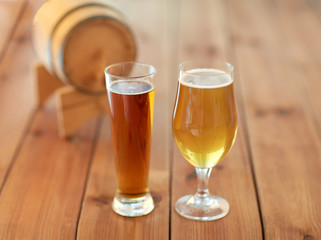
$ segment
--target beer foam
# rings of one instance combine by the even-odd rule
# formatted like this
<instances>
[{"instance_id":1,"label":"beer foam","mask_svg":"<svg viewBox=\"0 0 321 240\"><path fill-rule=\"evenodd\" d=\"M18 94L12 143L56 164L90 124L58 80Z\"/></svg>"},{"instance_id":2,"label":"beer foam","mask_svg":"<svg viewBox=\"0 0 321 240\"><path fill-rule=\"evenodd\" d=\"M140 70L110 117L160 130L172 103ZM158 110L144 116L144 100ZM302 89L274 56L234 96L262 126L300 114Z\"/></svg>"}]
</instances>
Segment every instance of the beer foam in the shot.
<instances>
[{"instance_id":1,"label":"beer foam","mask_svg":"<svg viewBox=\"0 0 321 240\"><path fill-rule=\"evenodd\" d=\"M132 95L136 95L150 92L151 91L154 89L153 85L149 81L139 80L116 80L118 81L114 81L109 87L108 90L111 92L119 94Z\"/></svg>"},{"instance_id":2,"label":"beer foam","mask_svg":"<svg viewBox=\"0 0 321 240\"><path fill-rule=\"evenodd\" d=\"M219 88L227 86L233 83L233 80L230 75L224 71L215 69L207 68L197 68L199 69L194 69L186 71L185 73L181 73L181 75L179 81L182 84L189 87L196 88L207 88L205 89Z\"/></svg>"}]
</instances>

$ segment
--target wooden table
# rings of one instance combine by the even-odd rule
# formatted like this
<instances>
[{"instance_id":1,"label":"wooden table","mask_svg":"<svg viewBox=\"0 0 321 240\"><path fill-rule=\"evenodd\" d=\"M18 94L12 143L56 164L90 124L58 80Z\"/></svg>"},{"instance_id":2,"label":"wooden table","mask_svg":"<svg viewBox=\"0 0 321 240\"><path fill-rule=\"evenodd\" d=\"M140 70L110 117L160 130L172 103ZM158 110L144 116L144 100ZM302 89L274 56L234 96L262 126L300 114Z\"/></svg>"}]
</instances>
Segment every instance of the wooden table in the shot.
<instances>
[{"instance_id":1,"label":"wooden table","mask_svg":"<svg viewBox=\"0 0 321 240\"><path fill-rule=\"evenodd\" d=\"M321 239L321 45L321 12L316 2L303 0L163 0L117 1L120 8L128 17L136 35L139 52L137 61L154 64L158 68L151 161L150 186L156 207L150 215L138 218L126 218L116 215L110 208L115 189L112 146L108 119L103 117L87 122L69 141L58 137L55 103L52 99L42 108L37 108L32 67L36 57L31 45L30 29L33 16L43 0L1 0L0 5L0 156L0 239L176 239L295 239L314 240ZM171 130L171 117L175 96L179 63L183 60L208 56L230 61L235 67L235 81L239 118L239 131L233 150L214 170L210 182L210 191L227 199L231 207L230 213L221 220L209 222L198 222L184 219L176 213L173 206L180 196L195 192L196 182L193 167L182 158L173 141Z\"/></svg>"}]
</instances>

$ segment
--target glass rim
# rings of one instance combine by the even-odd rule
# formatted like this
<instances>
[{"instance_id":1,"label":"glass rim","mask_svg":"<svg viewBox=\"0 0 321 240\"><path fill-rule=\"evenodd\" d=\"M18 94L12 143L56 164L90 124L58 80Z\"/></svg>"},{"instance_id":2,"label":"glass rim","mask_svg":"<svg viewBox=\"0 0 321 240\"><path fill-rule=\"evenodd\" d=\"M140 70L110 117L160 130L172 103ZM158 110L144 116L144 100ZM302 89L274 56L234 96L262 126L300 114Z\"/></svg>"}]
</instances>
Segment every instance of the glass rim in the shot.
<instances>
[{"instance_id":1,"label":"glass rim","mask_svg":"<svg viewBox=\"0 0 321 240\"><path fill-rule=\"evenodd\" d=\"M184 61L179 64L179 70L184 73L191 76L200 76L199 74L191 73L187 72L190 70L195 69L197 68L192 68L188 70L184 70L183 67L185 65L189 63L195 63L199 62L200 63L204 61L209 61L213 63L218 63L223 64L227 67L228 71L224 71L223 73L215 73L207 75L212 77L217 76L228 74L231 75L231 74L234 70L234 66L230 63L226 61L209 58L199 58L201 59L190 60ZM215 69L219 70L223 70L221 69L219 69L215 68ZM213 67L209 67L207 68L211 68ZM205 68L204 66L203 68Z\"/></svg>"},{"instance_id":2,"label":"glass rim","mask_svg":"<svg viewBox=\"0 0 321 240\"><path fill-rule=\"evenodd\" d=\"M127 62L122 62L114 63L109 65L105 68L104 73L109 75L113 77L115 77L121 79L136 79L148 77L155 75L155 74L157 71L156 67L152 65L143 63L141 63L133 61L125 61ZM110 68L118 66L124 65L127 64L132 64L133 66L136 65L143 67L148 67L152 71L146 74L141 74L137 76L121 76L110 73L108 71Z\"/></svg>"}]
</instances>

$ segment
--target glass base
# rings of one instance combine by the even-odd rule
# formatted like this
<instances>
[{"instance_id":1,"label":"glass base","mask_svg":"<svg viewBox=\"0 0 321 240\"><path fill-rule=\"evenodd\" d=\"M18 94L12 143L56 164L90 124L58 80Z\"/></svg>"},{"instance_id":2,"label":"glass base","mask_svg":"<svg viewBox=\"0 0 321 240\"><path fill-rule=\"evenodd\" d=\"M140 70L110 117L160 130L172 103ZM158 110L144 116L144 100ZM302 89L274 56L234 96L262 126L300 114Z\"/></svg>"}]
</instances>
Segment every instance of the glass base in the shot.
<instances>
[{"instance_id":1,"label":"glass base","mask_svg":"<svg viewBox=\"0 0 321 240\"><path fill-rule=\"evenodd\" d=\"M150 213L154 208L154 203L152 198L150 194L148 192L145 196L136 198L124 198L120 196L117 193L114 199L112 205L112 209L118 214L122 216L131 217L136 217L146 215Z\"/></svg>"},{"instance_id":2,"label":"glass base","mask_svg":"<svg viewBox=\"0 0 321 240\"><path fill-rule=\"evenodd\" d=\"M175 207L176 211L182 216L186 218L201 221L207 221L216 220L222 218L228 214L229 210L229 203L224 199L220 197L212 195L208 195L207 197L200 197L196 194L197 195L187 195L182 197L176 202Z\"/></svg>"}]
</instances>

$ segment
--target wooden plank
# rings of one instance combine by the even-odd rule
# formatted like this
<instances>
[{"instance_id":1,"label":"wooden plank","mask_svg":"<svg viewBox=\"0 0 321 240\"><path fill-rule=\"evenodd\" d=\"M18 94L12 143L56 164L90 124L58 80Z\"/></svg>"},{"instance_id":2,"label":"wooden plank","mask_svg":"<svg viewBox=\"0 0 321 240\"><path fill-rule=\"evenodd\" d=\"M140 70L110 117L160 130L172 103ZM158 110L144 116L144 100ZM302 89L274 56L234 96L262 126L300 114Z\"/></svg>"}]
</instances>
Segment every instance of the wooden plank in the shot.
<instances>
[{"instance_id":1,"label":"wooden plank","mask_svg":"<svg viewBox=\"0 0 321 240\"><path fill-rule=\"evenodd\" d=\"M104 122L102 129L101 136L98 142L98 147L95 153L87 187L78 229L78 239L167 239L169 235L169 158L170 111L168 106L170 100L168 96L167 85L169 81L167 69L167 29L169 22L166 22L167 5L167 1L148 1L144 0L136 2L124 1L120 4L122 9L131 22L133 30L136 35L139 52L137 61L152 64L157 68L154 118L152 144L150 175L150 190L155 203L155 208L152 213L146 216L133 219L122 217L113 212L111 208L112 200L116 190L116 180L115 176L112 149L112 142L107 118Z\"/></svg>"},{"instance_id":2,"label":"wooden plank","mask_svg":"<svg viewBox=\"0 0 321 240\"><path fill-rule=\"evenodd\" d=\"M30 119L33 114L35 103L33 78L32 75L31 63L35 57L31 44L29 31L31 26L30 22L32 18L33 9L25 5L24 14L20 20L9 44L6 48L6 52L0 66L0 117L1 121L0 128L0 132L4 137L0 139L0 162L1 166L0 173L0 186L1 186L14 156L17 148L26 128L28 126ZM5 6L20 6L17 1L10 3L6 2L1 2L1 4L9 4ZM32 2L36 7L43 1L41 0ZM0 26L5 25L12 26L10 18L8 17L7 23ZM6 31L3 29L4 38L1 37L1 42L5 37ZM10 15L10 11L6 8L1 8L9 11L5 13ZM15 17L13 11L11 17Z\"/></svg>"},{"instance_id":3,"label":"wooden plank","mask_svg":"<svg viewBox=\"0 0 321 240\"><path fill-rule=\"evenodd\" d=\"M82 129L72 141L68 142L59 138L57 128L56 113L52 104L37 112L34 119L35 95L35 88L32 73L32 63L35 58L30 39L30 30L33 13L43 1L29 1L9 46L4 59L0 67L0 73L1 79L0 84L1 120L0 131L5 138L0 139L1 149L1 185L9 166L11 171L7 177L0 196L0 207L2 214L0 222L0 239L75 239L77 221L93 144L95 122L91 122L86 125ZM31 120L31 128L27 130ZM20 145L21 137L24 141ZM12 160L14 164L10 167Z\"/></svg>"},{"instance_id":4,"label":"wooden plank","mask_svg":"<svg viewBox=\"0 0 321 240\"><path fill-rule=\"evenodd\" d=\"M0 196L0 209L1 213L0 226L0 239L74 239L75 237L79 211L82 201L83 190L86 183L86 178L93 146L93 139L95 127L95 121L90 122L83 127L71 141L64 140L59 137L57 128L56 113L52 105L43 110L39 110L28 133L18 157L13 167Z\"/></svg>"},{"instance_id":5,"label":"wooden plank","mask_svg":"<svg viewBox=\"0 0 321 240\"><path fill-rule=\"evenodd\" d=\"M6 51L9 43L14 32L18 22L20 21L21 13L25 10L26 6L26 1L1 1L0 4L0 30L1 34L0 43L0 62L1 62Z\"/></svg>"},{"instance_id":6,"label":"wooden plank","mask_svg":"<svg viewBox=\"0 0 321 240\"><path fill-rule=\"evenodd\" d=\"M239 119L239 130L237 139L232 150L227 157L214 168L209 185L210 192L223 197L229 201L231 209L229 214L222 219L216 221L204 222L200 222L188 220L178 215L174 209L175 202L183 195L192 194L196 193L197 183L194 173L194 169L179 153L175 145L173 165L172 202L172 228L171 235L173 239L261 239L262 236L259 213L249 159L245 142L244 130L241 119ZM192 59L203 57L213 57L224 60L227 59L228 50L232 47L228 44L228 38L229 26L226 18L227 14L224 1L204 1L200 5L198 1L189 0L187 1L181 1L180 22L180 28L181 30L179 38L180 49L179 54L181 60ZM236 78L236 91L240 91L239 85Z\"/></svg>"},{"instance_id":7,"label":"wooden plank","mask_svg":"<svg viewBox=\"0 0 321 240\"><path fill-rule=\"evenodd\" d=\"M306 100L305 104L308 110L311 109L311 116L313 116L320 139L321 137L321 114L320 110L321 106L321 98L320 91L321 87L320 76L321 52L320 44L321 34L321 14L320 10L315 12L317 6L307 4L307 0L298 0L294 1L275 1L276 8L275 14L277 17L281 31L289 44L287 50L289 59L288 63L295 76L295 78L300 86L301 94L305 96L304 100Z\"/></svg>"},{"instance_id":8,"label":"wooden plank","mask_svg":"<svg viewBox=\"0 0 321 240\"><path fill-rule=\"evenodd\" d=\"M233 39L243 95L249 136L263 219L265 239L321 239L321 219L320 215L321 209L320 181L321 161L321 146L312 121L305 98L296 79L296 74L288 56L291 39L284 38L282 31L279 27L281 21L276 21L273 13L276 6L269 1L244 0L243 2L229 1L229 5L233 34ZM293 25L300 24L301 18L297 16ZM291 8L298 7L291 1L287 7Z\"/></svg>"},{"instance_id":9,"label":"wooden plank","mask_svg":"<svg viewBox=\"0 0 321 240\"><path fill-rule=\"evenodd\" d=\"M168 176L166 171L156 169L151 166L150 177L150 189L155 202L155 208L152 213L146 216L137 218L128 218L122 217L113 212L111 206L116 187L112 149L112 143L110 135L108 119L105 119L102 129L102 136L100 137L98 147L93 161L81 216L78 231L78 239L128 239L129 237L132 239L165 239L168 235ZM161 161L161 156L155 157L152 153L152 161L156 160Z\"/></svg>"}]
</instances>

